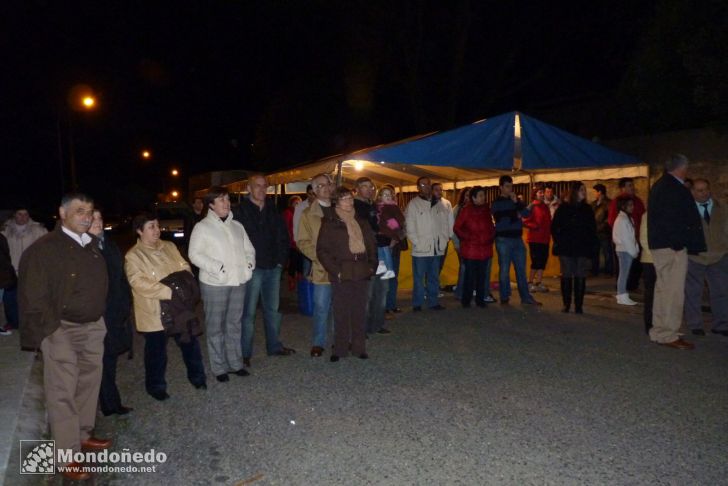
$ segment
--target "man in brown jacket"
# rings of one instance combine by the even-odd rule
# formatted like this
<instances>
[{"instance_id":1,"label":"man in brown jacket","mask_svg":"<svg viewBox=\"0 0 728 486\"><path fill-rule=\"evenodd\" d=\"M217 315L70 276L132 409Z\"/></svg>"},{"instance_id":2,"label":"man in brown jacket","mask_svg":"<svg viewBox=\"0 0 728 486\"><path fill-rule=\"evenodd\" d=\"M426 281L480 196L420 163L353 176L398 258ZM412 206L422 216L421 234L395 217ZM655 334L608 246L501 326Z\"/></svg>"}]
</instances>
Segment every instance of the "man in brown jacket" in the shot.
<instances>
[{"instance_id":1,"label":"man in brown jacket","mask_svg":"<svg viewBox=\"0 0 728 486\"><path fill-rule=\"evenodd\" d=\"M332 291L327 273L319 261L317 256L316 247L324 211L331 209L331 194L334 188L331 178L326 174L319 174L312 179L312 185L316 198L303 213L298 228L296 239L299 250L312 261L312 281L314 289L313 335L311 352L311 357L320 357L324 351L332 318L331 306L332 298Z\"/></svg>"},{"instance_id":2,"label":"man in brown jacket","mask_svg":"<svg viewBox=\"0 0 728 486\"><path fill-rule=\"evenodd\" d=\"M704 284L707 278L712 316L712 333L728 336L728 207L711 197L710 184L706 179L699 178L693 181L692 193L702 220L703 230L708 251L688 256L688 270L685 287L684 315L687 326L694 335L705 336L701 307Z\"/></svg>"},{"instance_id":3,"label":"man in brown jacket","mask_svg":"<svg viewBox=\"0 0 728 486\"><path fill-rule=\"evenodd\" d=\"M52 232L42 237L26 250L21 259L19 269L19 301L21 321L21 345L24 349L41 350L44 364L44 387L49 424L57 450L71 450L75 453L84 450L99 450L110 447L112 441L92 438L102 373L103 342L106 332L103 316L105 309L108 280L106 266L96 238L87 234L93 218L93 201L86 195L75 193L63 197L59 211L61 224ZM56 466L70 466L63 473L67 478L75 480L89 479L90 474L82 468L83 464L71 463Z\"/></svg>"}]
</instances>

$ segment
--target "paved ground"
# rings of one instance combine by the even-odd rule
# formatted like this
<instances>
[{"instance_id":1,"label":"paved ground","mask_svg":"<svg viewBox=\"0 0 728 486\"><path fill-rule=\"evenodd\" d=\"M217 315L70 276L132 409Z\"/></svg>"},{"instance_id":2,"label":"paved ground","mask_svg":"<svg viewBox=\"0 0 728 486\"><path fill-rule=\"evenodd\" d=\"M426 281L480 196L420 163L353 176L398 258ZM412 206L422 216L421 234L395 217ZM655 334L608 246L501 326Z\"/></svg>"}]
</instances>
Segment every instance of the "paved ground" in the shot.
<instances>
[{"instance_id":1,"label":"paved ground","mask_svg":"<svg viewBox=\"0 0 728 486\"><path fill-rule=\"evenodd\" d=\"M294 314L289 301L282 334L285 344L299 349L297 356L269 358L261 355L263 335L259 326L251 376L220 385L211 377L208 391L197 391L186 381L179 353L171 341L168 375L170 400L160 403L144 394L141 353L133 360L120 360L119 383L125 403L137 409L125 418L98 418L99 435L113 435L117 450L145 451L152 448L169 456L156 473L101 475L97 484L125 485L286 484L620 484L726 484L726 452L728 425L728 338L712 335L696 340L696 351L678 351L651 344L643 334L640 308L617 307L608 295L587 295L585 316L558 313L558 293L539 295L546 305L540 309L494 305L486 309L460 309L450 295L443 299L448 311L403 314L390 323L393 335L372 337L368 342L370 361L348 358L336 363L308 357L310 321ZM61 484L58 478L34 484ZM612 283L600 283L606 293ZM20 483L8 475L7 484Z\"/></svg>"}]
</instances>

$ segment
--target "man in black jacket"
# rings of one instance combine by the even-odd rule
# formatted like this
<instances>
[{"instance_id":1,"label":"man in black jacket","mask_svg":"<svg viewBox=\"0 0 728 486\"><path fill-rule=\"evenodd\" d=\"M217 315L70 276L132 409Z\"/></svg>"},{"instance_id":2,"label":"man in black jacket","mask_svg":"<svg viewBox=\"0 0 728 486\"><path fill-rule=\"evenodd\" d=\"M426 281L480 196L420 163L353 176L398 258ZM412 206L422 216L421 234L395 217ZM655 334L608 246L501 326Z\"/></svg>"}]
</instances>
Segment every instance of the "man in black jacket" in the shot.
<instances>
[{"instance_id":1,"label":"man in black jacket","mask_svg":"<svg viewBox=\"0 0 728 486\"><path fill-rule=\"evenodd\" d=\"M684 291L688 265L688 254L695 254L707 250L699 213L689 190L684 184L687 173L688 158L681 154L674 154L665 163L665 174L652 186L648 201L648 242L653 258L657 278L654 295L653 314L653 326L650 330L650 339L654 342L677 349L693 349L694 345L681 339L678 333L682 322L684 299Z\"/></svg>"},{"instance_id":2,"label":"man in black jacket","mask_svg":"<svg viewBox=\"0 0 728 486\"><path fill-rule=\"evenodd\" d=\"M241 341L244 365L250 366L253 347L255 320L258 301L262 302L266 339L267 355L288 356L296 351L283 346L279 339L281 316L279 310L281 271L287 260L289 248L288 232L283 218L266 198L268 183L263 175L254 175L249 178L248 185L249 195L233 210L234 218L242 223L252 243L256 253L256 265L251 280L247 282L242 327Z\"/></svg>"},{"instance_id":3,"label":"man in black jacket","mask_svg":"<svg viewBox=\"0 0 728 486\"><path fill-rule=\"evenodd\" d=\"M123 405L116 382L117 359L119 355L131 349L132 334L131 325L131 291L124 270L124 261L122 253L114 241L105 234L102 213L96 208L93 213L93 220L88 232L97 238L100 251L106 263L109 282L104 319L107 332L104 339L103 368L99 398L99 406L103 414L107 416L114 414L125 415L134 409Z\"/></svg>"}]
</instances>

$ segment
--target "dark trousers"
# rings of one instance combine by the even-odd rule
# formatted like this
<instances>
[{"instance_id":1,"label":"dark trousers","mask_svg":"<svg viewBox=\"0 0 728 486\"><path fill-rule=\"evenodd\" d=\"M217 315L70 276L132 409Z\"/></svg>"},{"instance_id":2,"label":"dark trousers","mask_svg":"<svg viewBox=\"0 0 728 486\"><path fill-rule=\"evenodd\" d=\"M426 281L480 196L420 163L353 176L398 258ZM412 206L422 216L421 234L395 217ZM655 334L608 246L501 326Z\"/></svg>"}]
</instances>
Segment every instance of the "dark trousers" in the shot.
<instances>
[{"instance_id":1,"label":"dark trousers","mask_svg":"<svg viewBox=\"0 0 728 486\"><path fill-rule=\"evenodd\" d=\"M397 245L396 247L392 248L392 252L393 270L395 274L395 278L389 279L389 286L386 301L386 310L393 310L397 308L397 301L398 281L400 262L401 251Z\"/></svg>"},{"instance_id":2,"label":"dark trousers","mask_svg":"<svg viewBox=\"0 0 728 486\"><path fill-rule=\"evenodd\" d=\"M364 289L366 300L366 332L371 334L376 332L384 327L385 319L385 312L387 295L391 279L382 280L381 275L374 276L368 281L363 281L369 284L368 288Z\"/></svg>"},{"instance_id":3,"label":"dark trousers","mask_svg":"<svg viewBox=\"0 0 728 486\"><path fill-rule=\"evenodd\" d=\"M474 288L476 292L476 304L483 305L486 294L485 293L486 268L488 259L479 260L471 259L463 259L465 270L462 296L461 301L463 306L469 306L472 298Z\"/></svg>"},{"instance_id":4,"label":"dark trousers","mask_svg":"<svg viewBox=\"0 0 728 486\"><path fill-rule=\"evenodd\" d=\"M166 391L166 384L165 375L167 363L167 337L165 331L144 332L145 344L144 354L145 374L145 384L148 393ZM188 380L195 386L206 383L205 371L198 338L192 336L189 343L181 343L178 334L174 338L182 353L183 360L186 366Z\"/></svg>"},{"instance_id":5,"label":"dark trousers","mask_svg":"<svg viewBox=\"0 0 728 486\"><path fill-rule=\"evenodd\" d=\"M593 260L592 271L593 275L598 275L602 269L606 275L613 275L614 259L614 252L611 239L605 239L599 238L598 245L595 250L595 256ZM602 254L604 257L604 267L600 269L600 260Z\"/></svg>"},{"instance_id":6,"label":"dark trousers","mask_svg":"<svg viewBox=\"0 0 728 486\"><path fill-rule=\"evenodd\" d=\"M99 397L99 404L101 411L105 414L110 414L120 409L122 405L120 395L116 383L116 375L118 355L116 352L109 353L105 344L103 357L102 361L103 365L103 369Z\"/></svg>"},{"instance_id":7,"label":"dark trousers","mask_svg":"<svg viewBox=\"0 0 728 486\"><path fill-rule=\"evenodd\" d=\"M19 328L19 315L17 297L17 286L6 289L3 294L3 304L7 323L9 327L15 328Z\"/></svg>"},{"instance_id":8,"label":"dark trousers","mask_svg":"<svg viewBox=\"0 0 728 486\"><path fill-rule=\"evenodd\" d=\"M643 318L646 332L647 334L652 327L652 314L654 298L654 294L656 279L656 273L654 264L650 263L641 263L642 270L642 274L644 285L644 293L643 295L644 299Z\"/></svg>"},{"instance_id":9,"label":"dark trousers","mask_svg":"<svg viewBox=\"0 0 728 486\"><path fill-rule=\"evenodd\" d=\"M367 288L370 281L358 281L332 282L332 291L334 322L334 355L344 357L348 355L350 346L353 355L360 355L366 352L366 337L365 328L366 324Z\"/></svg>"}]
</instances>

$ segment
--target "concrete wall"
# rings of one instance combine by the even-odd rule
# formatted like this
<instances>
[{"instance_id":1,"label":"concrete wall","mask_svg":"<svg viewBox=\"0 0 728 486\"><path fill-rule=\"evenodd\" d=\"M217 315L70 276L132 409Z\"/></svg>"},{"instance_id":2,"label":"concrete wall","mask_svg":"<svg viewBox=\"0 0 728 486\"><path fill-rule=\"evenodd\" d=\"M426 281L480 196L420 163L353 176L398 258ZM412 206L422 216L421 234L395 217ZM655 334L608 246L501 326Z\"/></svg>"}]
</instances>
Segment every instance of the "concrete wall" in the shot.
<instances>
[{"instance_id":1,"label":"concrete wall","mask_svg":"<svg viewBox=\"0 0 728 486\"><path fill-rule=\"evenodd\" d=\"M687 156L691 162L689 173L689 177L694 178L702 177L710 181L713 196L721 201L728 202L728 127L709 128L668 132L654 135L628 138L610 141L604 144L617 150L636 155L650 165L650 181L654 182L662 174L664 161L672 154L678 152ZM644 191L639 190L639 194L648 194Z\"/></svg>"}]
</instances>

